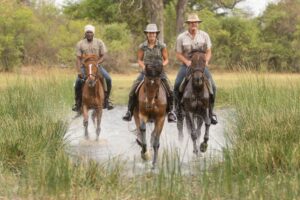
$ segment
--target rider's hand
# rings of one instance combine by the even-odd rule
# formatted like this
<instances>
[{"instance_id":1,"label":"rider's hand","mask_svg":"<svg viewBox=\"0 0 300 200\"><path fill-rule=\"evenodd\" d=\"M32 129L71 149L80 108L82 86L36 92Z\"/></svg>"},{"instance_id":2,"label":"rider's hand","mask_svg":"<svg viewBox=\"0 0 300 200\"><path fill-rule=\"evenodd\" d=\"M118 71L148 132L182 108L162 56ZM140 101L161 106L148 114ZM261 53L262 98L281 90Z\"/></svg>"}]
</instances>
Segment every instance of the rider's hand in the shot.
<instances>
[{"instance_id":1,"label":"rider's hand","mask_svg":"<svg viewBox=\"0 0 300 200\"><path fill-rule=\"evenodd\" d=\"M191 65L191 61L189 60L185 63L187 67L190 67Z\"/></svg>"},{"instance_id":2,"label":"rider's hand","mask_svg":"<svg viewBox=\"0 0 300 200\"><path fill-rule=\"evenodd\" d=\"M80 73L79 72L78 76L80 79L85 80L86 78L84 74Z\"/></svg>"}]
</instances>

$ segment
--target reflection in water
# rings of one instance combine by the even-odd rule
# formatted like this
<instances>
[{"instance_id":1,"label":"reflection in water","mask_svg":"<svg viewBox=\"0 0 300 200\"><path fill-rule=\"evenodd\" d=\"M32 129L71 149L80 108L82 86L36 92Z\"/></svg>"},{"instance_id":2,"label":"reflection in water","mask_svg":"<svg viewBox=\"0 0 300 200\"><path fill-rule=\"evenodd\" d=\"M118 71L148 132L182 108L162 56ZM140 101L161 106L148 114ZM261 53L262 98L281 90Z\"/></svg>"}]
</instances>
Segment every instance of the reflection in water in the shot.
<instances>
[{"instance_id":1,"label":"reflection in water","mask_svg":"<svg viewBox=\"0 0 300 200\"><path fill-rule=\"evenodd\" d=\"M74 158L78 158L92 159L104 164L113 162L124 165L131 174L139 174L149 170L152 166L150 161L145 163L140 156L141 148L135 143L135 125L133 121L128 123L121 120L121 116L125 111L127 107L117 107L110 111L104 110L101 125L101 131L99 141L95 141L96 135L92 121L89 122L89 140L85 140L83 125L81 117L71 119L69 128L64 138L67 145L67 152ZM177 128L175 123L166 123L162 132L160 141L159 158L159 168L170 168L179 170L183 173L192 173L194 170L206 168L213 163L222 161L222 150L228 146L229 140L225 138L225 119L234 111L227 109L217 111L219 122L216 126L211 125L210 132L210 139L208 142L208 149L206 153L199 153L199 156L195 156L193 153L192 141L186 130L184 132L185 134L182 142L178 142ZM148 149L152 150L149 145L151 132L153 129L153 124L147 124L147 133ZM198 143L203 140L203 133ZM204 133L204 126L202 130Z\"/></svg>"}]
</instances>

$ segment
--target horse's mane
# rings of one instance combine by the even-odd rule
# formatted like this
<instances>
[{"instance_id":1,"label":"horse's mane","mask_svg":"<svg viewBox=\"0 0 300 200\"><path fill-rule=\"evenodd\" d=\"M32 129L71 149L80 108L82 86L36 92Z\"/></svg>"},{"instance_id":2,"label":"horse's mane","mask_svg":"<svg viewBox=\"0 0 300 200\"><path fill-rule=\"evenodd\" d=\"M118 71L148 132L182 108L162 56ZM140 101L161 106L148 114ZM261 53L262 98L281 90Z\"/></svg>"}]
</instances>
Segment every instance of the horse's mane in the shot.
<instances>
[{"instance_id":1,"label":"horse's mane","mask_svg":"<svg viewBox=\"0 0 300 200\"><path fill-rule=\"evenodd\" d=\"M191 66L195 68L200 68L204 70L205 66L206 60L205 52L200 50L193 50L191 53L191 62L192 62Z\"/></svg>"},{"instance_id":2,"label":"horse's mane","mask_svg":"<svg viewBox=\"0 0 300 200\"><path fill-rule=\"evenodd\" d=\"M150 64L148 64L146 65L145 70L145 76L148 77L159 77L161 75L163 68L162 63L160 62L154 62Z\"/></svg>"},{"instance_id":3,"label":"horse's mane","mask_svg":"<svg viewBox=\"0 0 300 200\"><path fill-rule=\"evenodd\" d=\"M89 55L85 55L81 58L83 58L83 63L91 61L97 61L99 58L97 55L93 54Z\"/></svg>"}]
</instances>

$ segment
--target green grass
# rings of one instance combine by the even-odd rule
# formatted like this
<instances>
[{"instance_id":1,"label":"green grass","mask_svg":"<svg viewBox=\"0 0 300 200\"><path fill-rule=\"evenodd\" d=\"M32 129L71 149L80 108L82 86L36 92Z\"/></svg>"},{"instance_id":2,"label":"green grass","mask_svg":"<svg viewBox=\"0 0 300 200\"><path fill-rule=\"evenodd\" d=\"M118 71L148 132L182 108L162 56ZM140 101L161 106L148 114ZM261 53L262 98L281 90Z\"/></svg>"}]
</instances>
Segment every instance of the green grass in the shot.
<instances>
[{"instance_id":1,"label":"green grass","mask_svg":"<svg viewBox=\"0 0 300 200\"><path fill-rule=\"evenodd\" d=\"M234 107L236 112L232 119L233 129L229 130L233 144L233 148L224 150L225 160L205 171L198 172L192 175L183 175L175 157L166 153L160 160L160 169L157 174L149 173L132 177L126 176L122 162L109 169L105 166L92 161L72 162L64 150L63 137L68 125L67 120L73 100L73 75L50 74L39 78L13 76L0 86L0 199L149 199L298 199L300 194L300 75L266 75L244 74L216 74L215 78L218 86L218 105ZM116 104L123 104L127 102L127 97L130 86L136 75L113 75L114 84L113 93L113 99ZM169 79L174 80L174 75Z\"/></svg>"}]
</instances>

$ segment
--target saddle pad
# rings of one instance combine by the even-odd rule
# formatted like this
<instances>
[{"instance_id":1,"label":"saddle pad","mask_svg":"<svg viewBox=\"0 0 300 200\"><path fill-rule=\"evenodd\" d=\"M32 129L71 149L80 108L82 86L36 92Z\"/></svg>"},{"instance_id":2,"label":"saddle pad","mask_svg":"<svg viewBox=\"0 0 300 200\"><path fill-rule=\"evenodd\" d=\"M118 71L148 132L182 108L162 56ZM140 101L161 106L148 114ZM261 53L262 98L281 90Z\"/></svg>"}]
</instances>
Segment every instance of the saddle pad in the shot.
<instances>
[{"instance_id":1,"label":"saddle pad","mask_svg":"<svg viewBox=\"0 0 300 200\"><path fill-rule=\"evenodd\" d=\"M161 82L161 83L168 97L170 97L171 94L169 94L166 84L162 81Z\"/></svg>"},{"instance_id":2,"label":"saddle pad","mask_svg":"<svg viewBox=\"0 0 300 200\"><path fill-rule=\"evenodd\" d=\"M138 92L140 88L144 82L144 78L139 84L136 89L135 91L135 95L136 93L138 96Z\"/></svg>"},{"instance_id":3,"label":"saddle pad","mask_svg":"<svg viewBox=\"0 0 300 200\"><path fill-rule=\"evenodd\" d=\"M214 94L213 91L212 86L211 79L207 79L207 81L205 81L206 84L208 88L210 94L213 95Z\"/></svg>"},{"instance_id":4,"label":"saddle pad","mask_svg":"<svg viewBox=\"0 0 300 200\"><path fill-rule=\"evenodd\" d=\"M182 82L180 84L179 88L179 92L181 92L182 93L185 87L185 82L186 78L184 78Z\"/></svg>"},{"instance_id":5,"label":"saddle pad","mask_svg":"<svg viewBox=\"0 0 300 200\"><path fill-rule=\"evenodd\" d=\"M144 78L139 84L136 89L135 92L136 95L138 95L138 92L140 88L144 82ZM161 83L168 97L171 95L169 94L167 88L162 80Z\"/></svg>"}]
</instances>

